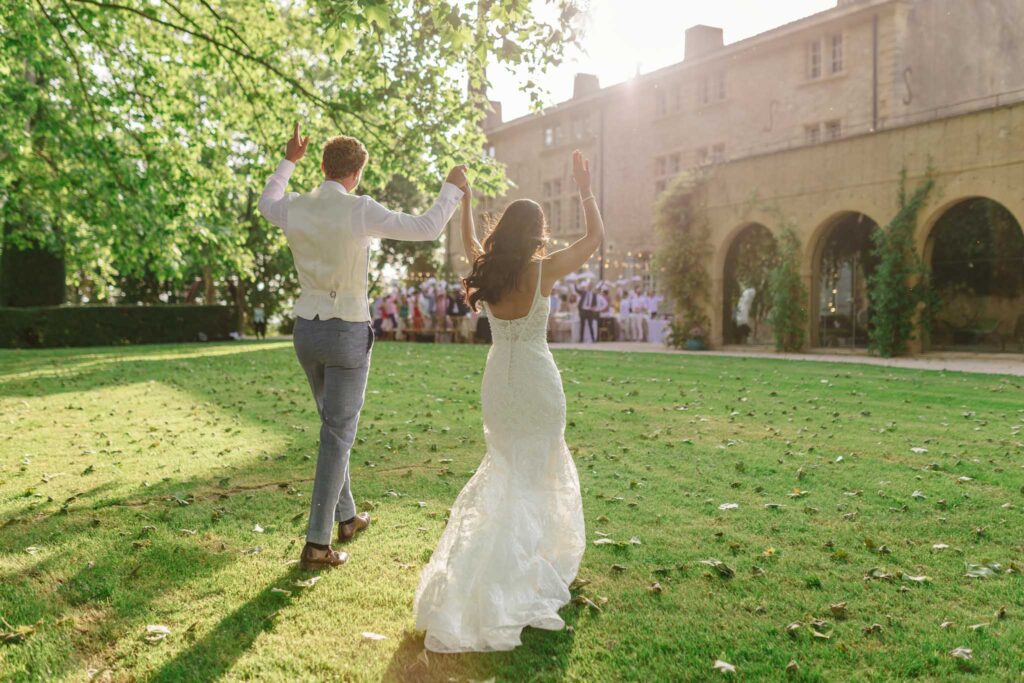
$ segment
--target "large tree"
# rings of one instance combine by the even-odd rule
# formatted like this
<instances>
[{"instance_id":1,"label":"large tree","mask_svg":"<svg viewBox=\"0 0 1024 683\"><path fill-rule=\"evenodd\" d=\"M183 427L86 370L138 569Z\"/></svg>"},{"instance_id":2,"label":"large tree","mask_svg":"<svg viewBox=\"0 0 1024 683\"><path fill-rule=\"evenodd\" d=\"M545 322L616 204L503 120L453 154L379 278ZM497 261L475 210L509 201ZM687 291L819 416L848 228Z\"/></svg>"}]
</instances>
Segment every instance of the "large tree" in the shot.
<instances>
[{"instance_id":1,"label":"large tree","mask_svg":"<svg viewBox=\"0 0 1024 683\"><path fill-rule=\"evenodd\" d=\"M472 161L476 185L498 191L503 181L500 169L480 156L486 67L497 62L534 73L559 60L566 45L575 41L575 0L548 0L540 17L529 0L0 0L0 223L3 227L3 280L24 288L24 266L50 258L50 272L66 267L68 284L94 301L106 298L114 286L142 301L203 278L237 283L271 276L283 244L280 234L262 232L252 213L253 195L276 159L292 121L299 120L316 141L341 131L364 140L372 156L363 187L381 191L398 174L420 190L434 191L444 167L456 161ZM315 182L318 164L306 162L295 175L298 186ZM47 269L33 266L29 279Z\"/></svg>"}]
</instances>

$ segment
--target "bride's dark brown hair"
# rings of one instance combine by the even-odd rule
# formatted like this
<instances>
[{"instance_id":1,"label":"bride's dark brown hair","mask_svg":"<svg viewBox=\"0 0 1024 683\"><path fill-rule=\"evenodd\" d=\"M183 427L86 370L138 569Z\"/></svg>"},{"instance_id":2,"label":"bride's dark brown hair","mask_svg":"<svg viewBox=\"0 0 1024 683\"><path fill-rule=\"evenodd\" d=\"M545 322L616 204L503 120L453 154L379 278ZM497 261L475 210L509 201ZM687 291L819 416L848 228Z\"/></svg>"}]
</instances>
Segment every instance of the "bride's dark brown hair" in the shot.
<instances>
[{"instance_id":1,"label":"bride's dark brown hair","mask_svg":"<svg viewBox=\"0 0 1024 683\"><path fill-rule=\"evenodd\" d=\"M510 203L483 242L483 252L475 261L471 272L463 281L467 302L474 311L479 301L494 303L500 300L505 293L518 288L520 278L529 262L544 256L548 238L547 224L541 207L534 201L527 199L519 199Z\"/></svg>"}]
</instances>

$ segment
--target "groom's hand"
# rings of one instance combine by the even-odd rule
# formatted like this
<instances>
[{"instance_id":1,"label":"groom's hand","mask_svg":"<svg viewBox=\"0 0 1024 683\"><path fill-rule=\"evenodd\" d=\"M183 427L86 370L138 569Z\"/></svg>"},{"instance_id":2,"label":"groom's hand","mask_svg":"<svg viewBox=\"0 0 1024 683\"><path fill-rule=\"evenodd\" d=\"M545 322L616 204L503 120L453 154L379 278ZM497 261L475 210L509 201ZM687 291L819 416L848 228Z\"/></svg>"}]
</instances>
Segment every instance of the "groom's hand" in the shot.
<instances>
[{"instance_id":1,"label":"groom's hand","mask_svg":"<svg viewBox=\"0 0 1024 683\"><path fill-rule=\"evenodd\" d=\"M464 190L468 184L467 169L466 165L455 165L449 172L445 182L450 183L463 190Z\"/></svg>"},{"instance_id":2,"label":"groom's hand","mask_svg":"<svg viewBox=\"0 0 1024 683\"><path fill-rule=\"evenodd\" d=\"M286 147L286 153L285 158L293 163L297 163L305 154L309 141L309 137L300 138L300 131L299 124L295 123L294 129L292 137L288 141Z\"/></svg>"}]
</instances>

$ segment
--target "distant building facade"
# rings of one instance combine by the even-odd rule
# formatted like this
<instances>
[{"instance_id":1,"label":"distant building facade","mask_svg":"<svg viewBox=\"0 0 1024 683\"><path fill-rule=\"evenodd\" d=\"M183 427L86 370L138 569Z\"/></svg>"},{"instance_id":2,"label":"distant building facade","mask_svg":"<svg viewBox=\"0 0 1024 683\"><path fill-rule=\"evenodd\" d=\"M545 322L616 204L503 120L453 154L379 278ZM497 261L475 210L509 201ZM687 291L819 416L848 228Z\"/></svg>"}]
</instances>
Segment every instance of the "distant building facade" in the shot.
<instances>
[{"instance_id":1,"label":"distant building facade","mask_svg":"<svg viewBox=\"0 0 1024 683\"><path fill-rule=\"evenodd\" d=\"M656 285L657 275L649 260L657 247L652 222L656 198L678 174L698 167L705 170L715 260L708 265L714 289L708 312L712 344L763 343L771 337L762 305L752 330L736 331L734 308L759 275L742 270L754 245L770 244L784 224L794 227L804 246L803 273L810 295L809 339L814 346L863 346L871 316L864 285L871 272L870 231L895 216L901 171L905 169L910 187L931 168L937 184L921 217L918 249L935 273L948 279L944 317L929 344L940 348L1014 347L1024 335L1024 283L1014 270L1024 273L1024 98L1024 3L1014 0L839 0L836 7L726 46L720 29L699 25L686 30L684 59L679 63L602 90L593 75L577 75L572 99L542 112L503 123L498 103L486 122L487 153L505 165L512 186L506 197L482 200L480 211L499 211L510 199L529 197L543 204L556 244L565 244L582 235L582 218L572 182L569 151L578 147L594 161L594 185L606 220L606 245L587 267L609 279L639 275ZM456 239L450 256L454 269L463 273L468 266ZM985 244L966 255L958 242L967 232Z\"/></svg>"}]
</instances>

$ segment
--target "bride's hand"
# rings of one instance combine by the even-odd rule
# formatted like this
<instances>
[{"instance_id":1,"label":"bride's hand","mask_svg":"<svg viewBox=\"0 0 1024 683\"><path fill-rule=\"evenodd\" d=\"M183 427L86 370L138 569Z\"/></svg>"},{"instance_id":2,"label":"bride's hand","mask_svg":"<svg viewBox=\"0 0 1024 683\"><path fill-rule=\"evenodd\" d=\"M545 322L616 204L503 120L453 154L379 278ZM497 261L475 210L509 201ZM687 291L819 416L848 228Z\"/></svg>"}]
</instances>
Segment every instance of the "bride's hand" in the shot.
<instances>
[{"instance_id":1,"label":"bride's hand","mask_svg":"<svg viewBox=\"0 0 1024 683\"><path fill-rule=\"evenodd\" d=\"M590 194L591 178L589 160L584 157L578 149L573 151L573 175L578 188L581 195L585 196Z\"/></svg>"}]
</instances>

